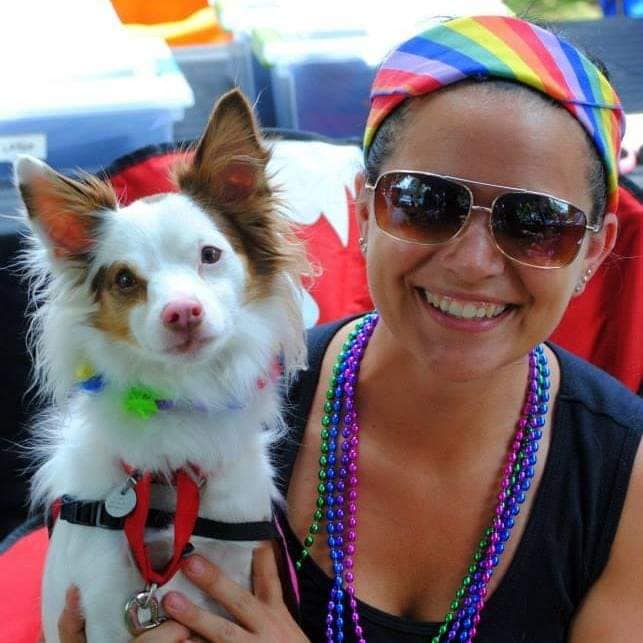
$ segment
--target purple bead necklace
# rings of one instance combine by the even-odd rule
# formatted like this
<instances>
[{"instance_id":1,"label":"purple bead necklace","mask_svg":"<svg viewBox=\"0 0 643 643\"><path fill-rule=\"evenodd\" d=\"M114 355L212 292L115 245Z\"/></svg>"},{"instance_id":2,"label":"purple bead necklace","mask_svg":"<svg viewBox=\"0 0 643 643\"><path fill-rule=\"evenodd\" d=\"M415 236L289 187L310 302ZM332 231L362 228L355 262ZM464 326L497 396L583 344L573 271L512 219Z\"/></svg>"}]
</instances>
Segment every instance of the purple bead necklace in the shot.
<instances>
[{"instance_id":1,"label":"purple bead necklace","mask_svg":"<svg viewBox=\"0 0 643 643\"><path fill-rule=\"evenodd\" d=\"M354 399L360 365L365 349L379 319L378 313L370 313L359 321L350 333L337 358L326 394L322 422L318 495L312 521L296 566L299 571L324 521L333 577L327 609L325 637L328 643L343 642L345 637L345 626L349 613L356 643L366 643L357 607L353 572L357 543L357 520L359 429ZM539 345L529 353L529 372L525 402L507 458L493 516L479 543L472 560L436 636L431 639L431 643L455 640L470 643L475 637L493 573L499 563L534 474L539 443L548 410L550 374L543 346Z\"/></svg>"}]
</instances>

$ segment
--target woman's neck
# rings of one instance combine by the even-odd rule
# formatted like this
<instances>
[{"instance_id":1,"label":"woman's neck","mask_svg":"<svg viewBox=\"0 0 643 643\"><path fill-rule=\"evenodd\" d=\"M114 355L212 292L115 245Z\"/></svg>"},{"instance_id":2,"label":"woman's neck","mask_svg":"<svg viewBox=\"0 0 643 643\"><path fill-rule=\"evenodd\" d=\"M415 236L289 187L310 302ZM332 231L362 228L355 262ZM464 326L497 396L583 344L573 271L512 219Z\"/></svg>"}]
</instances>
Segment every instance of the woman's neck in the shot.
<instances>
[{"instance_id":1,"label":"woman's neck","mask_svg":"<svg viewBox=\"0 0 643 643\"><path fill-rule=\"evenodd\" d=\"M428 454L441 454L443 464L469 458L491 442L504 446L512 436L524 399L528 368L528 356L524 356L514 362L475 378L464 381L449 380L445 373L412 354L397 342L385 328L378 326L371 339L362 362L359 380L358 402L367 417L372 440L385 440L390 449L395 443L408 452ZM401 440L392 439L399 430Z\"/></svg>"}]
</instances>

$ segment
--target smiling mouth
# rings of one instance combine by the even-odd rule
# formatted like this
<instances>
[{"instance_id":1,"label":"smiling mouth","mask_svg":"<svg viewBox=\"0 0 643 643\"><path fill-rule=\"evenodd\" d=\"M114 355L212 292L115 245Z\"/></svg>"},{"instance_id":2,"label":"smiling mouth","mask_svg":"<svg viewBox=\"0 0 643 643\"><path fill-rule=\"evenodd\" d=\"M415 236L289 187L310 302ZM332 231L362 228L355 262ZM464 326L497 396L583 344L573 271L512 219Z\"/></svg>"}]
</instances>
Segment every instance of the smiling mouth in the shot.
<instances>
[{"instance_id":1,"label":"smiling mouth","mask_svg":"<svg viewBox=\"0 0 643 643\"><path fill-rule=\"evenodd\" d=\"M423 300L444 314L456 319L469 320L479 320L492 319L498 317L510 309L515 308L513 304L497 304L489 302L476 302L460 300L442 295L435 294L423 288L416 288Z\"/></svg>"}]
</instances>

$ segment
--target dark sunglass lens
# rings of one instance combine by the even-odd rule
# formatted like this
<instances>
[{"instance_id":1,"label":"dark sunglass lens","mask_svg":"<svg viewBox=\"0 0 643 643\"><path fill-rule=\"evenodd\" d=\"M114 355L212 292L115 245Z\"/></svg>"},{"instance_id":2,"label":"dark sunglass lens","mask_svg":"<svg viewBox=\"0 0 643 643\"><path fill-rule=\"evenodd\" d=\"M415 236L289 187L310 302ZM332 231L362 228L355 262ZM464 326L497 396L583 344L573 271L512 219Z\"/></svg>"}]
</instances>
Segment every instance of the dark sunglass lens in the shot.
<instances>
[{"instance_id":1,"label":"dark sunglass lens","mask_svg":"<svg viewBox=\"0 0 643 643\"><path fill-rule=\"evenodd\" d=\"M584 213L565 201L543 195L515 193L509 193L499 197L494 204L492 219L493 234L500 248L509 256L524 263L541 267L561 267L569 264L576 256L585 232L586 218Z\"/></svg>"},{"instance_id":2,"label":"dark sunglass lens","mask_svg":"<svg viewBox=\"0 0 643 643\"><path fill-rule=\"evenodd\" d=\"M463 225L469 211L470 203L470 193L462 186L448 180L433 176L409 173L392 173L381 176L375 194L375 215L379 227L399 239L429 244L445 242L454 236Z\"/></svg>"}]
</instances>

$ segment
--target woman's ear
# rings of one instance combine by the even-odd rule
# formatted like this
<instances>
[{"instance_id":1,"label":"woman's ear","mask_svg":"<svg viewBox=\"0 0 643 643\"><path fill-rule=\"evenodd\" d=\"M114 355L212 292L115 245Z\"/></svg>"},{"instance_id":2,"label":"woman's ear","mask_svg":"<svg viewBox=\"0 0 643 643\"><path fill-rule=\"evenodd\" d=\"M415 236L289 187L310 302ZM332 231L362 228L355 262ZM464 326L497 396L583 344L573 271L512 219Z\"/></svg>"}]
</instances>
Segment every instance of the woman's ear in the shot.
<instances>
[{"instance_id":1,"label":"woman's ear","mask_svg":"<svg viewBox=\"0 0 643 643\"><path fill-rule=\"evenodd\" d=\"M583 261L583 276L575 291L576 296L581 294L591 277L610 254L615 246L618 230L618 220L616 215L612 213L607 213L604 217L600 231L589 235L588 247L587 252Z\"/></svg>"},{"instance_id":2,"label":"woman's ear","mask_svg":"<svg viewBox=\"0 0 643 643\"><path fill-rule=\"evenodd\" d=\"M618 220L616 215L612 213L607 213L604 217L601 229L598 233L590 234L588 251L585 258L586 266L594 271L597 269L612 251L615 245L618 232Z\"/></svg>"},{"instance_id":3,"label":"woman's ear","mask_svg":"<svg viewBox=\"0 0 643 643\"><path fill-rule=\"evenodd\" d=\"M360 238L366 240L368 235L369 210L368 205L368 193L365 187L366 183L366 177L364 171L360 171L355 175L354 183L356 199L355 204L355 211L360 232Z\"/></svg>"}]
</instances>

